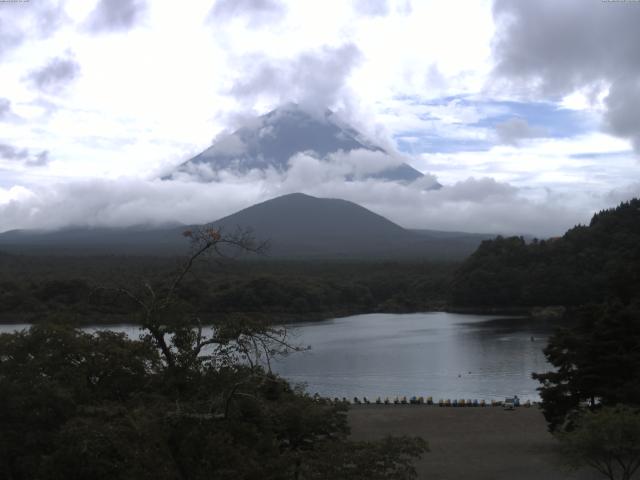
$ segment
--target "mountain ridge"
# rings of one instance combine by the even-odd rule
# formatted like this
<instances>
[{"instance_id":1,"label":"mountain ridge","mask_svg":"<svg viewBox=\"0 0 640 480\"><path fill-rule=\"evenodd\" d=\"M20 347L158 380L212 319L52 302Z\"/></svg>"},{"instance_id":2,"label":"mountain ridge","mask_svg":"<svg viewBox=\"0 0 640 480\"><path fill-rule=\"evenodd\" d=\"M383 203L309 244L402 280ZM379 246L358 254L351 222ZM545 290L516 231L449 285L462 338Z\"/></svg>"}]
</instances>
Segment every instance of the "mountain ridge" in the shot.
<instances>
[{"instance_id":1,"label":"mountain ridge","mask_svg":"<svg viewBox=\"0 0 640 480\"><path fill-rule=\"evenodd\" d=\"M492 235L450 233L434 231L410 231L353 202L341 199L319 198L300 193L294 193L273 198L246 208L209 224L231 234L237 228L250 228L258 241L269 240L271 248L267 256L274 258L318 259L323 258L405 258L457 259L471 254L483 239L492 238ZM142 227L108 228L69 228L51 232L13 231L0 234L0 250L19 253L50 252L69 254L75 253L165 255L184 254L188 248L188 241L182 234L188 225L165 228Z\"/></svg>"}]
</instances>

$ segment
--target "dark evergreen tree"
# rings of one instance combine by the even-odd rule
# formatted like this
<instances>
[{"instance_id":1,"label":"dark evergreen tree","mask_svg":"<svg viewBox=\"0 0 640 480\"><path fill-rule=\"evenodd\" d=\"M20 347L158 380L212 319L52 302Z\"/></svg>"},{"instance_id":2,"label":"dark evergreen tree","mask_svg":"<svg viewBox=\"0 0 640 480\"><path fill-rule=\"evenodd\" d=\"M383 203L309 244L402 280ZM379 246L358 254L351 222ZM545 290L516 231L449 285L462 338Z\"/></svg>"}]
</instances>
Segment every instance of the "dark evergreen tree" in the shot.
<instances>
[{"instance_id":1,"label":"dark evergreen tree","mask_svg":"<svg viewBox=\"0 0 640 480\"><path fill-rule=\"evenodd\" d=\"M542 385L539 390L542 398L544 414L551 430L571 428L574 415L579 414L586 403L592 410L602 406L619 404L640 405L640 304L624 305L620 302L608 305L584 307L572 313L567 320L576 324L572 328L561 328L550 340L544 352L549 362L555 367L555 371L532 374Z\"/></svg>"},{"instance_id":2,"label":"dark evergreen tree","mask_svg":"<svg viewBox=\"0 0 640 480\"><path fill-rule=\"evenodd\" d=\"M467 306L537 306L556 305L575 306L600 302L614 298L627 304L640 295L640 198L620 204L617 208L600 212L594 215L589 226L577 226L569 230L562 237L528 243L521 237L501 238L485 241L458 269L452 282L451 300L454 305Z\"/></svg>"}]
</instances>

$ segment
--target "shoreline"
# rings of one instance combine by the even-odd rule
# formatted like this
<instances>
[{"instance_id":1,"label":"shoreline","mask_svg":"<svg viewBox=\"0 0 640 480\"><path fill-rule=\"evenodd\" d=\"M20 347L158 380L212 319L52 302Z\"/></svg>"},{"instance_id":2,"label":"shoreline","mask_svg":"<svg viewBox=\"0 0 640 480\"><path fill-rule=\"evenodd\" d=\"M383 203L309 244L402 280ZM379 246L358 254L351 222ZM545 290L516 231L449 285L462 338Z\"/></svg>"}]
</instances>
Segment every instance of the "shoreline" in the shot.
<instances>
[{"instance_id":1,"label":"shoreline","mask_svg":"<svg viewBox=\"0 0 640 480\"><path fill-rule=\"evenodd\" d=\"M301 314L286 313L240 312L235 312L201 315L204 323L223 317L246 317L267 322L276 325L293 325L314 322L320 322L344 317L375 314L405 314L444 313L479 315L492 315L526 317L539 320L558 319L560 309L565 309L557 306L543 307L455 307L440 305L429 309L417 310L400 309L392 311L388 310L366 311L349 310L325 312L312 312ZM140 325L133 320L138 313L115 314L90 312L85 313L69 311L69 322L62 322L82 327L104 325ZM18 312L14 314L0 313L0 325L29 324L45 323L38 320L49 315L45 312ZM57 312L51 320L55 323L60 323L59 316L65 314Z\"/></svg>"}]
</instances>

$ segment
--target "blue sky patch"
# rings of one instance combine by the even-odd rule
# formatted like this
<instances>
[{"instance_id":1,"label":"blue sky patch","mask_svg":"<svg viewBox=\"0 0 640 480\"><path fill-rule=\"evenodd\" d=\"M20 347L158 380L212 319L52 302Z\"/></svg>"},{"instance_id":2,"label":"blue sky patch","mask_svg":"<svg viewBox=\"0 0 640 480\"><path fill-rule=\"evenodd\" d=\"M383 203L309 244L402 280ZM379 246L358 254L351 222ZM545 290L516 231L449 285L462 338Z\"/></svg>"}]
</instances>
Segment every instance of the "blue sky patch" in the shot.
<instances>
[{"instance_id":1,"label":"blue sky patch","mask_svg":"<svg viewBox=\"0 0 640 480\"><path fill-rule=\"evenodd\" d=\"M403 135L396 135L395 139L399 150L404 153L415 155L423 153L449 153L475 151L488 151L495 143L486 140L462 138L447 138L439 136L425 135L424 132L403 132Z\"/></svg>"},{"instance_id":2,"label":"blue sky patch","mask_svg":"<svg viewBox=\"0 0 640 480\"><path fill-rule=\"evenodd\" d=\"M482 102L478 105L480 109L490 107L503 107L507 112L500 115L488 116L477 122L473 126L493 128L497 125L515 117L524 119L532 127L539 127L548 132L548 136L554 138L568 138L594 131L598 128L598 124L592 114L588 114L582 111L560 108L550 103L528 103L520 102L496 101L494 102Z\"/></svg>"},{"instance_id":3,"label":"blue sky patch","mask_svg":"<svg viewBox=\"0 0 640 480\"><path fill-rule=\"evenodd\" d=\"M455 103L456 108L464 109L466 107L475 111L481 118L471 123L448 122L447 126L452 135L447 137L428 131L434 127L430 127L425 123L425 131L399 131L394 137L400 151L413 154L442 152L446 153L472 151L486 151L500 142L495 134L496 126L514 118L524 119L531 128L544 132L544 137L555 138L570 138L588 133L600 129L599 120L593 113L576 110L561 108L552 103L540 102L527 102L480 100L463 96L449 96L422 102L415 95L398 98L410 105L434 106L439 108ZM477 129L481 138L470 139L457 137L455 133L455 125L468 129ZM438 112L417 113L417 117L431 124L439 122L446 124L437 117Z\"/></svg>"},{"instance_id":4,"label":"blue sky patch","mask_svg":"<svg viewBox=\"0 0 640 480\"><path fill-rule=\"evenodd\" d=\"M571 153L570 158L579 159L599 159L615 157L618 158L625 157L629 157L635 154L630 148L629 150L618 151L606 152L587 152L572 154Z\"/></svg>"}]
</instances>

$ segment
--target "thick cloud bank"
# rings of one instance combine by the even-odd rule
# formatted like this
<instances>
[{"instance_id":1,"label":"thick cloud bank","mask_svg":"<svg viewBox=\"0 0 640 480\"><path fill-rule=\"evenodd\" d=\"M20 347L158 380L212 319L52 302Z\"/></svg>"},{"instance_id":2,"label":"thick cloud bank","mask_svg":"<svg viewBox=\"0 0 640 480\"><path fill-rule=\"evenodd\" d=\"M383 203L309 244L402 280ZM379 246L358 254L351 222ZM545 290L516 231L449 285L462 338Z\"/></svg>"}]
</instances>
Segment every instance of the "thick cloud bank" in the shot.
<instances>
[{"instance_id":1,"label":"thick cloud bank","mask_svg":"<svg viewBox=\"0 0 640 480\"><path fill-rule=\"evenodd\" d=\"M576 91L584 92L594 100L602 93L607 95L604 99L606 128L613 134L631 140L636 151L640 153L640 51L640 3L634 1L570 0L539 0L533 1L495 0L493 13L498 27L493 47L497 62L495 72L497 76L508 80L513 88L526 95L539 94L548 98L568 95Z\"/></svg>"},{"instance_id":2,"label":"thick cloud bank","mask_svg":"<svg viewBox=\"0 0 640 480\"><path fill-rule=\"evenodd\" d=\"M308 110L319 112L334 105L344 92L346 80L363 56L355 44L347 43L337 47L325 47L304 52L294 58L278 59L250 56L244 57L241 61L245 74L234 84L229 93L239 101L253 104L263 96L278 99L278 104L293 100Z\"/></svg>"},{"instance_id":3,"label":"thick cloud bank","mask_svg":"<svg viewBox=\"0 0 640 480\"><path fill-rule=\"evenodd\" d=\"M549 194L542 200L533 200L523 191L490 178L471 178L437 190L428 190L428 184L436 179L428 176L408 184L371 179L343 181L347 162L337 159L327 168L326 162L301 153L290 160L291 168L285 173L255 170L241 176L228 172L220 172L218 181L206 183L177 180L171 181L128 179L106 180L86 180L48 186L0 188L0 231L18 228L56 228L70 225L119 226L142 224L160 224L169 222L200 223L212 221L258 202L288 193L301 192L320 197L341 198L356 202L408 228L511 234L532 234L544 237L558 235L577 223L587 222L594 211L608 205L613 198L631 193L625 192L605 198L586 196L578 199Z\"/></svg>"}]
</instances>

